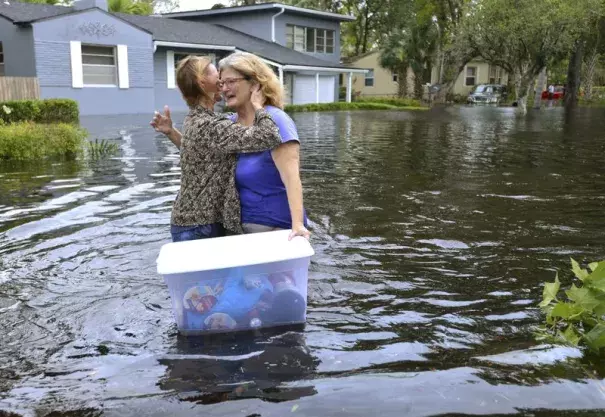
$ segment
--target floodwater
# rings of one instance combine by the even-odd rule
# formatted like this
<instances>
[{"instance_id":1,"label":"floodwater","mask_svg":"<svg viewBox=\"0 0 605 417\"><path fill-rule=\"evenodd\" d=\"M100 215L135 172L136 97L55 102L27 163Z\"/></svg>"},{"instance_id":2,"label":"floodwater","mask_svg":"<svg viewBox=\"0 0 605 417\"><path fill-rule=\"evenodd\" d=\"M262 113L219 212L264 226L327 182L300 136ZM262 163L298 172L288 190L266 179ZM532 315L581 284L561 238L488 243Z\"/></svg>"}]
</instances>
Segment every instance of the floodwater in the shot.
<instances>
[{"instance_id":1,"label":"floodwater","mask_svg":"<svg viewBox=\"0 0 605 417\"><path fill-rule=\"evenodd\" d=\"M307 325L243 335L199 339L178 336L165 284L154 268L160 247L169 241L169 215L180 177L177 149L147 126L150 117L85 118L82 122L97 137L119 137L120 154L97 162L50 162L31 164L0 163L0 410L23 416L402 416L471 415L596 416L605 413L605 366L576 349L537 343L531 331L542 321L538 306L544 281L553 281L556 272L569 281L569 258L587 262L605 258L605 110L584 109L568 117L557 107L519 118L508 108L447 107L420 113L396 112L307 113L294 115L302 141L302 176L316 254L310 269Z\"/></svg>"}]
</instances>

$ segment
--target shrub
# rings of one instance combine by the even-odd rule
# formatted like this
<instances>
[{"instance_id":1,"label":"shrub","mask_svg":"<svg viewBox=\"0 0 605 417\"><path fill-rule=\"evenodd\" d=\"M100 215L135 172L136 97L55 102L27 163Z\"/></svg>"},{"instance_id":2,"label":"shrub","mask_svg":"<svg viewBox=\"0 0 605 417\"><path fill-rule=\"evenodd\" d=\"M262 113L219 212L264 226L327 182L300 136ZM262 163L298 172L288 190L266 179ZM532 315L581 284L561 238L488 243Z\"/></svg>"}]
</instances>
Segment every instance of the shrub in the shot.
<instances>
[{"instance_id":1,"label":"shrub","mask_svg":"<svg viewBox=\"0 0 605 417\"><path fill-rule=\"evenodd\" d=\"M424 109L424 107L402 107L389 104L369 102L353 102L349 103L343 102L334 102L332 103L316 103L300 105L288 105L285 107L285 111L290 113L295 112L305 112L328 111L353 110L391 110L414 109Z\"/></svg>"},{"instance_id":2,"label":"shrub","mask_svg":"<svg viewBox=\"0 0 605 417\"><path fill-rule=\"evenodd\" d=\"M361 97L356 100L357 103L374 103L387 104L399 107L420 107L421 105L420 101L416 99L408 98L382 97L368 98L370 97Z\"/></svg>"},{"instance_id":3,"label":"shrub","mask_svg":"<svg viewBox=\"0 0 605 417\"><path fill-rule=\"evenodd\" d=\"M564 293L565 297L559 295L561 283L557 274L553 283L546 283L543 292L543 300L539 305L545 314L546 324L538 330L538 339L574 345L585 345L596 352L605 347L605 294L605 261L590 263L589 270L582 269L576 261L571 258L571 267L576 279Z\"/></svg>"},{"instance_id":4,"label":"shrub","mask_svg":"<svg viewBox=\"0 0 605 417\"><path fill-rule=\"evenodd\" d=\"M0 118L6 123L28 122L49 123L68 123L77 124L79 121L79 109L76 101L67 99L50 99L46 100L23 100L9 101L0 103Z\"/></svg>"},{"instance_id":5,"label":"shrub","mask_svg":"<svg viewBox=\"0 0 605 417\"><path fill-rule=\"evenodd\" d=\"M9 101L0 103L0 118L2 118L5 123L13 123L25 121L34 121L39 113L38 100L17 100L15 101Z\"/></svg>"},{"instance_id":6,"label":"shrub","mask_svg":"<svg viewBox=\"0 0 605 417\"><path fill-rule=\"evenodd\" d=\"M77 124L79 121L79 109L77 101L66 99L49 99L40 101L38 105L40 110L37 119L33 121L41 123L68 123Z\"/></svg>"},{"instance_id":7,"label":"shrub","mask_svg":"<svg viewBox=\"0 0 605 417\"><path fill-rule=\"evenodd\" d=\"M83 142L88 133L80 128L67 123L47 124L37 124L30 122L19 122L0 126L0 159L30 160L56 156L69 157L76 157L82 150Z\"/></svg>"}]
</instances>

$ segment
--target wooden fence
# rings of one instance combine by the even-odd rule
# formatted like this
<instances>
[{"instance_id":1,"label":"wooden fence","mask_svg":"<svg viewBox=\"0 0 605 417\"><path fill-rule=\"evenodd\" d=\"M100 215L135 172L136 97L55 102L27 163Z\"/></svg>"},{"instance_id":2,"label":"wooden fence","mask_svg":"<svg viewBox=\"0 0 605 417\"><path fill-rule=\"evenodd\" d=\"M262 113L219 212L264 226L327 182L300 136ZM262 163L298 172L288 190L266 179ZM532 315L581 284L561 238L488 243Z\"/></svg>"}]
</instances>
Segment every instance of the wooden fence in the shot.
<instances>
[{"instance_id":1,"label":"wooden fence","mask_svg":"<svg viewBox=\"0 0 605 417\"><path fill-rule=\"evenodd\" d=\"M38 79L34 77L4 77L0 76L0 102L12 100L39 99L40 93Z\"/></svg>"}]
</instances>

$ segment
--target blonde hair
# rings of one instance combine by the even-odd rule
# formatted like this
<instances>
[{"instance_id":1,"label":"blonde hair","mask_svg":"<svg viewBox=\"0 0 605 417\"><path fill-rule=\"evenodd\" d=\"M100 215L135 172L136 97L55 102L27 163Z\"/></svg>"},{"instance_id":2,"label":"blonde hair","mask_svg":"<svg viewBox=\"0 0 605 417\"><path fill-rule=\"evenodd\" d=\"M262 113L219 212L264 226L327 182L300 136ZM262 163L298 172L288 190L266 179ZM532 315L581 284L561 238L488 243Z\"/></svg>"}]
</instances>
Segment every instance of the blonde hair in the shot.
<instances>
[{"instance_id":1,"label":"blonde hair","mask_svg":"<svg viewBox=\"0 0 605 417\"><path fill-rule=\"evenodd\" d=\"M225 69L230 68L245 76L251 81L259 83L262 92L264 96L266 105L271 105L278 108L283 109L284 105L284 90L282 84L277 76L274 72L268 65L255 55L244 52L236 52L224 58L219 63L219 73Z\"/></svg>"},{"instance_id":2,"label":"blonde hair","mask_svg":"<svg viewBox=\"0 0 605 417\"><path fill-rule=\"evenodd\" d=\"M211 63L210 59L204 57L189 55L178 63L176 71L176 81L179 89L184 99L189 107L193 107L206 102L213 102L212 96L205 91L201 86L201 82L205 80L205 75L208 67Z\"/></svg>"}]
</instances>

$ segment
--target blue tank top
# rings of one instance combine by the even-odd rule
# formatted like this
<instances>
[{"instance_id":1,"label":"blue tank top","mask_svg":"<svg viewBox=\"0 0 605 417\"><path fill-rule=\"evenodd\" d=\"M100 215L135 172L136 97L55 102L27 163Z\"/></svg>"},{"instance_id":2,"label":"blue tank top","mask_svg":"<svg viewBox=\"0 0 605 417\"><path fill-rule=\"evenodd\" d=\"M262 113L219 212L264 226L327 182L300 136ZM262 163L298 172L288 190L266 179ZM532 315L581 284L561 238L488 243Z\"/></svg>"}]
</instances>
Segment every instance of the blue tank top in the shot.
<instances>
[{"instance_id":1,"label":"blue tank top","mask_svg":"<svg viewBox=\"0 0 605 417\"><path fill-rule=\"evenodd\" d=\"M235 177L240 199L242 218L242 223L253 223L273 227L288 229L292 228L292 220L285 186L269 150L264 152L239 154L236 168ZM299 141L297 130L295 125L291 118L282 110L273 106L264 107L272 117L278 127L283 144L290 141ZM233 121L237 121L237 115L231 115ZM304 224L307 225L307 217L304 213Z\"/></svg>"}]
</instances>

